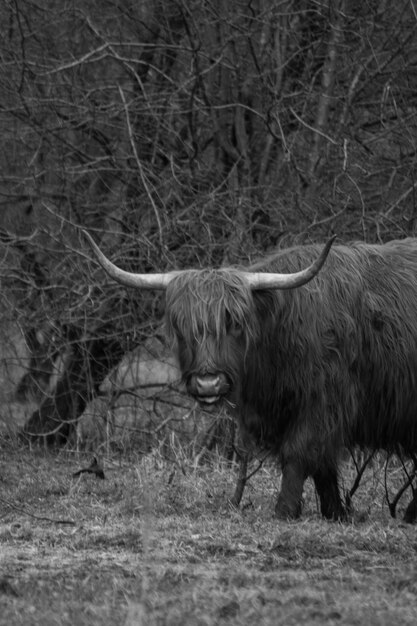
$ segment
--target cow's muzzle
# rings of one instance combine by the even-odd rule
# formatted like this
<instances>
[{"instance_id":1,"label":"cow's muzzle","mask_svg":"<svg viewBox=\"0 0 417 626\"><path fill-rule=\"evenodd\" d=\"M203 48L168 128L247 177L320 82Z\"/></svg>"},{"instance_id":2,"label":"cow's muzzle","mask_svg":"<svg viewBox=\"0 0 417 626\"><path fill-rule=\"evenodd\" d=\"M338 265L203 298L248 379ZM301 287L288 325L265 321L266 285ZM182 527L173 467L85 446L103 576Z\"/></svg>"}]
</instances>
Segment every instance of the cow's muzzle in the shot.
<instances>
[{"instance_id":1,"label":"cow's muzzle","mask_svg":"<svg viewBox=\"0 0 417 626\"><path fill-rule=\"evenodd\" d=\"M188 392L195 397L199 402L207 404L213 404L218 401L230 391L230 384L225 374L221 373L217 373L213 374L200 374L191 376L188 383Z\"/></svg>"}]
</instances>

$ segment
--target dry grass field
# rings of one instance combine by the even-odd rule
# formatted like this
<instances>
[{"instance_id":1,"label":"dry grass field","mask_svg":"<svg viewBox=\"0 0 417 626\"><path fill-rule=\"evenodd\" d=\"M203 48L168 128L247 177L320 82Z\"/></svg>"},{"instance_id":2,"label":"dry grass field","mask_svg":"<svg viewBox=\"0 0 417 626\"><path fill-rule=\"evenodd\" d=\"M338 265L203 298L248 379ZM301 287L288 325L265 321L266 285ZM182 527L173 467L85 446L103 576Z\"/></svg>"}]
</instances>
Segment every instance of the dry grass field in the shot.
<instances>
[{"instance_id":1,"label":"dry grass field","mask_svg":"<svg viewBox=\"0 0 417 626\"><path fill-rule=\"evenodd\" d=\"M13 437L0 437L0 625L9 626L27 625L60 626L122 625L126 626L159 625L182 626L310 624L367 625L417 624L417 529L391 518L384 500L384 469L377 461L366 473L354 501L355 513L350 524L331 523L320 518L312 485L306 485L304 513L299 521L284 523L273 518L273 506L279 475L273 465L264 465L247 486L240 510L231 509L227 499L234 489L235 471L219 459L198 468L184 458L168 463L155 451L146 456L118 452L101 458L105 479L85 472L73 478L74 472L89 465L92 457L80 452L22 448ZM393 469L388 477L393 491L401 470ZM344 469L344 482L350 483L352 468L348 462Z\"/></svg>"}]
</instances>

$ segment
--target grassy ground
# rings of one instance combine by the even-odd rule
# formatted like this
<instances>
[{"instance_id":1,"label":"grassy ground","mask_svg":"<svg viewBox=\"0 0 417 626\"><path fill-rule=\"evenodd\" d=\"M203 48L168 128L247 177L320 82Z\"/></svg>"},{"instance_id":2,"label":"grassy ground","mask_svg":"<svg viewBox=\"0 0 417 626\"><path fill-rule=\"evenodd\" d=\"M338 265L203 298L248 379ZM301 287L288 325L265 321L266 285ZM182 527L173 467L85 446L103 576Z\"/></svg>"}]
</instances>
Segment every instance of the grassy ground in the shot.
<instances>
[{"instance_id":1,"label":"grassy ground","mask_svg":"<svg viewBox=\"0 0 417 626\"><path fill-rule=\"evenodd\" d=\"M194 468L184 460L177 466L163 460L157 452L141 457L114 454L103 459L104 481L86 472L73 479L72 473L89 464L90 458L81 453L22 449L12 440L0 439L0 624L9 626L26 625L115 625L248 625L353 624L384 625L417 623L417 543L416 528L391 519L383 502L383 472L376 466L368 470L355 501L355 520L345 525L325 521L319 516L313 489L307 484L303 518L291 523L278 522L272 517L277 477L274 467L266 466L251 479L239 511L230 509L226 498L233 492L235 473L217 460L211 465Z\"/></svg>"}]
</instances>

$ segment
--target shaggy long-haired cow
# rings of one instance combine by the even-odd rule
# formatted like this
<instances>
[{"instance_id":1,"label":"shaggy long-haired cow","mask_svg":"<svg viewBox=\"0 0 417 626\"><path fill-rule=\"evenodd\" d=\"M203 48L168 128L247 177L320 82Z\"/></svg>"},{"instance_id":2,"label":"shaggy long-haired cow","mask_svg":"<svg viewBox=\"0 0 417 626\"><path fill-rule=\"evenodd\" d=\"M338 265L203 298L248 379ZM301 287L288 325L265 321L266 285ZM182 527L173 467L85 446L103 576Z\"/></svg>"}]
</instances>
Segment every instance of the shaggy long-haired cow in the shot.
<instances>
[{"instance_id":1,"label":"shaggy long-haired cow","mask_svg":"<svg viewBox=\"0 0 417 626\"><path fill-rule=\"evenodd\" d=\"M133 274L120 269L110 262L86 233L100 263L109 275L123 284L139 288L166 289L166 323L168 332L176 341L181 369L188 391L201 402L213 403L223 399L232 407L243 429L260 445L269 449L280 458L282 469L282 484L276 507L278 517L289 518L300 515L304 480L310 475L313 479L320 499L322 515L340 520L346 515L338 489L338 458L343 447L360 446L412 454L417 451L417 240L393 241L383 245L356 244L327 246L307 245L280 251L245 270L231 268L181 271L164 274ZM406 511L406 521L414 521L417 502L416 496Z\"/></svg>"}]
</instances>

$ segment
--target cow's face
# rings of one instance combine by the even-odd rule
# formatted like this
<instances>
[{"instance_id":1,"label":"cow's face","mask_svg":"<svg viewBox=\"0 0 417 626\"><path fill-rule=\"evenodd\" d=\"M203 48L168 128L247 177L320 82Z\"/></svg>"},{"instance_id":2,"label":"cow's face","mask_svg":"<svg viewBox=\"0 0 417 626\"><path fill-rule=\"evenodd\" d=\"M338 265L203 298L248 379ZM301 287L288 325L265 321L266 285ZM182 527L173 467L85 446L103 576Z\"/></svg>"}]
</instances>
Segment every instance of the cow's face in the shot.
<instances>
[{"instance_id":1,"label":"cow's face","mask_svg":"<svg viewBox=\"0 0 417 626\"><path fill-rule=\"evenodd\" d=\"M139 274L126 271L113 264L102 252L88 233L83 231L99 262L108 275L122 284L139 289L166 289L166 321L168 333L177 344L181 369L189 391L202 402L213 403L222 398L228 397L232 400L239 394L238 383L242 381L242 373L250 355L250 345L260 337L263 323L256 313L252 291L268 293L272 290L293 289L305 284L317 275L326 259L334 239L328 240L321 253L307 268L289 274L258 272L254 266L252 272L232 269L176 271L160 274Z\"/></svg>"},{"instance_id":2,"label":"cow's face","mask_svg":"<svg viewBox=\"0 0 417 626\"><path fill-rule=\"evenodd\" d=\"M171 281L167 290L166 313L166 324L169 335L175 340L182 374L189 393L203 403L212 404L222 399L226 399L233 403L238 392L248 348L255 335L255 311L251 291L240 274L231 271L213 270L189 271Z\"/></svg>"},{"instance_id":3,"label":"cow's face","mask_svg":"<svg viewBox=\"0 0 417 626\"><path fill-rule=\"evenodd\" d=\"M232 269L176 271L162 274L139 274L128 272L114 265L101 251L87 231L83 231L99 262L107 273L121 284L139 289L166 289L166 321L168 333L177 343L182 374L190 393L205 403L213 403L220 398L238 394L237 383L242 380L242 373L246 359L250 358L250 344L258 339L262 324L256 313L252 291L262 291L269 294L271 290L293 289L309 282L320 270L326 259L334 239L328 240L321 253L313 263L305 269L288 274L236 270Z\"/></svg>"}]
</instances>

